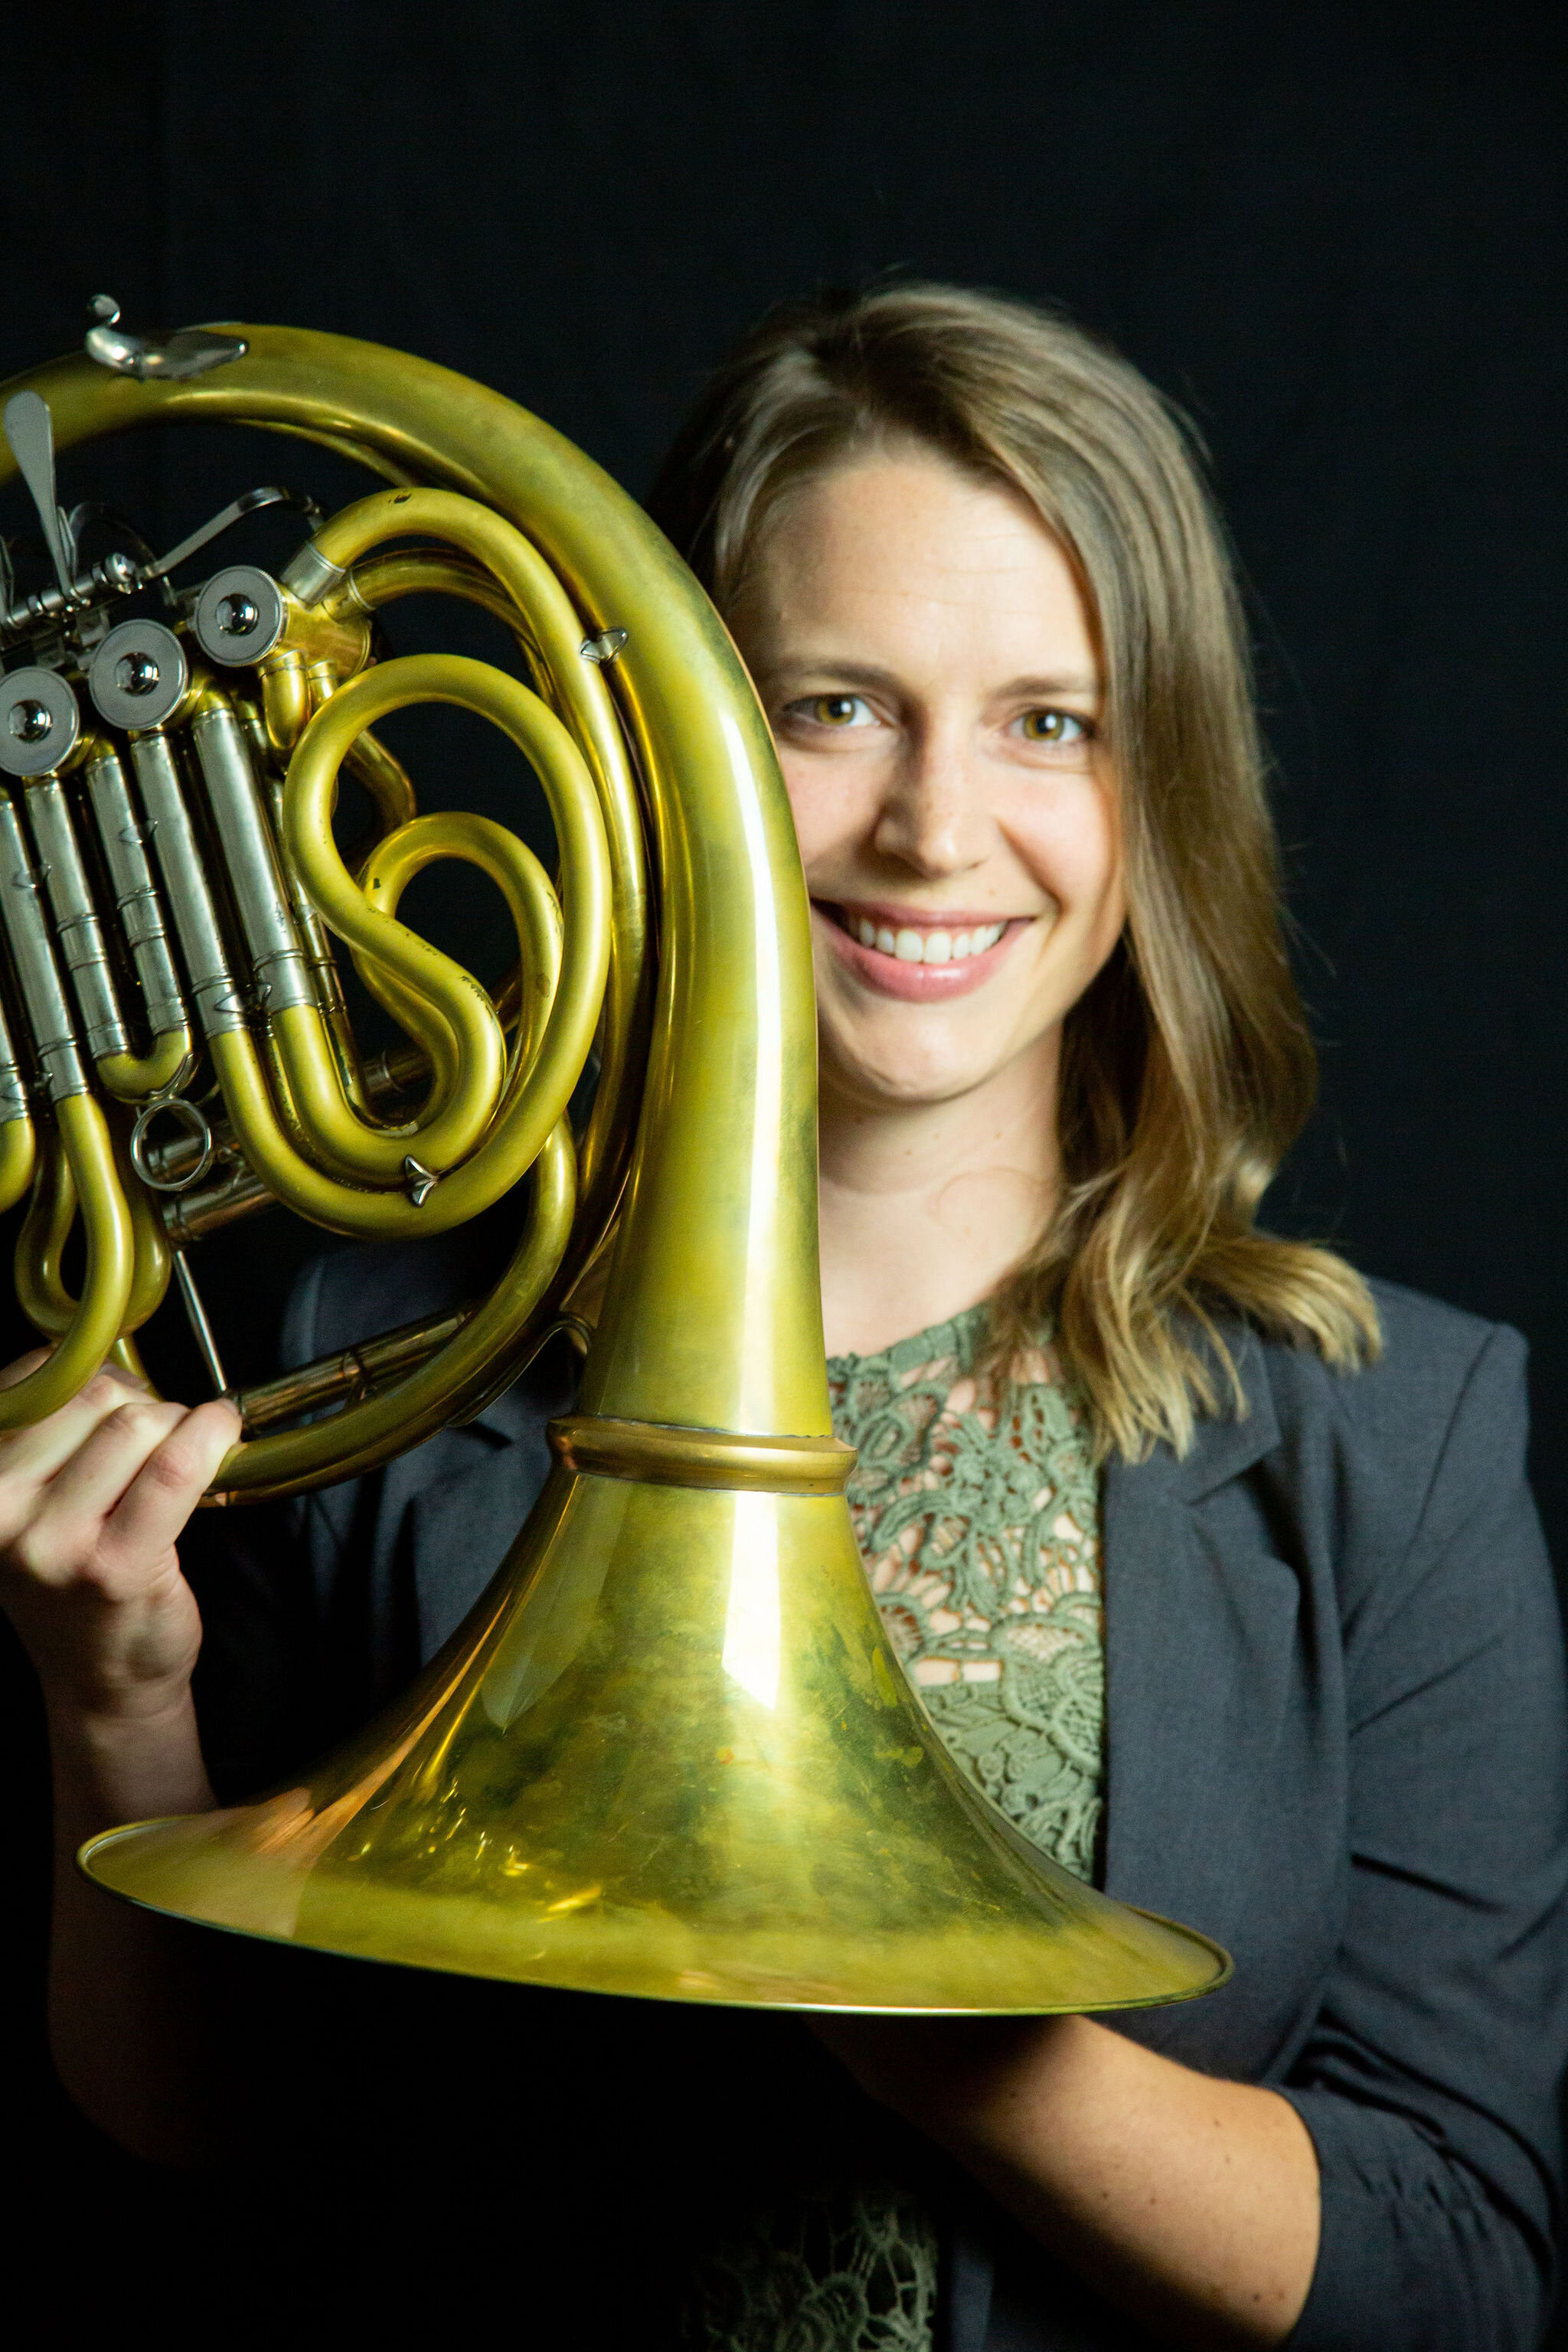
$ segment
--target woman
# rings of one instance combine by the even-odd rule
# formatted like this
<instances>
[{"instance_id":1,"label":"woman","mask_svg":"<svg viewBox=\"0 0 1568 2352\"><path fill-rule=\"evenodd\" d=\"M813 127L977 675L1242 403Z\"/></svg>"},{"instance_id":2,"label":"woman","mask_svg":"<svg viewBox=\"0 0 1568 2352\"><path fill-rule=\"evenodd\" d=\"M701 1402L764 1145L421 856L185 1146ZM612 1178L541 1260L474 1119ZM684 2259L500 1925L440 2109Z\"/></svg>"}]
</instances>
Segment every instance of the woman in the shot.
<instances>
[{"instance_id":1,"label":"woman","mask_svg":"<svg viewBox=\"0 0 1568 2352\"><path fill-rule=\"evenodd\" d=\"M1239 620L1220 541L1178 425L1137 374L1076 331L1015 303L910 286L777 313L714 379L668 460L652 503L729 619L776 732L813 900L821 1035L823 1288L836 1425L862 1453L852 1496L863 1553L894 1639L954 1754L1026 1834L1073 1870L1222 1937L1238 1960L1233 1985L1189 2010L946 2027L840 2019L816 2028L846 2073L813 2071L800 2026L622 2016L620 2045L684 2034L669 2082L702 2115L721 2034L753 2093L751 2137L693 2130L675 2175L722 2143L663 2286L641 2294L637 2337L732 2347L1128 2343L1522 2347L1538 2333L1550 2274L1553 2090L1564 2037L1561 1640L1522 1466L1521 1349L1515 1336L1360 1278L1333 1255L1259 1234L1253 1213L1311 1097L1311 1051L1286 966ZM190 1691L201 1626L174 1547L232 1421L132 1400L107 1375L51 1423L0 1446L5 1599L45 1680L65 1847L110 1821L214 1801ZM365 1707L443 1638L486 1580L542 1475L545 1373L488 1418L307 1510L299 1630L280 1634L283 1553L242 1575L235 1532L202 1579L208 1757L231 1742L237 1782L260 1670L238 1596L262 1596L284 1709L327 1658L340 1713ZM169 2101L189 2076L168 1938L62 1875L54 2009L61 2070L87 2107L136 2146L178 2146ZM367 1284L398 1320L458 1284L459 1243L442 1260L356 1252L321 1263L294 1304L291 1344L310 1355L363 1328ZM578 2307L575 2341L626 2340L605 2321Z\"/></svg>"}]
</instances>

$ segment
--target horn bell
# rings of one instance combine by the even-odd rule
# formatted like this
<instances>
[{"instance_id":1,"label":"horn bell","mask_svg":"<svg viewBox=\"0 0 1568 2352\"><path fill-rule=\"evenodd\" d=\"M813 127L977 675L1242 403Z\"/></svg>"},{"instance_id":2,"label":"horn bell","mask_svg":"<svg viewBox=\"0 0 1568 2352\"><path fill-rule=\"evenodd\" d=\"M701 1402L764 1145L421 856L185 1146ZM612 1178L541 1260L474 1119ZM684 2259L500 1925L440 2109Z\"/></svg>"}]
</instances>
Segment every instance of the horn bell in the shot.
<instances>
[{"instance_id":1,"label":"horn bell","mask_svg":"<svg viewBox=\"0 0 1568 2352\"><path fill-rule=\"evenodd\" d=\"M696 582L635 503L581 453L500 396L419 361L333 337L250 326L227 331L240 353L190 381L132 380L79 361L45 373L59 445L152 419L258 423L352 447L394 477L481 501L527 537L571 596L584 661L605 672L642 788L657 900L658 990L629 1173L576 1412L552 1427L556 1460L542 1495L489 1592L406 1696L314 1772L248 1806L106 1832L79 1857L93 1883L160 1912L336 1953L544 1986L694 2002L941 2013L1100 2010L1184 1999L1223 1982L1230 1962L1207 1938L1113 1902L1043 1858L993 1810L950 1760L892 1652L858 1556L844 1489L855 1457L833 1439L825 1371L816 1230L816 1028L809 908L786 798L764 717L721 622ZM353 509L322 529L287 583L308 604L359 562L364 532Z\"/></svg>"}]
</instances>

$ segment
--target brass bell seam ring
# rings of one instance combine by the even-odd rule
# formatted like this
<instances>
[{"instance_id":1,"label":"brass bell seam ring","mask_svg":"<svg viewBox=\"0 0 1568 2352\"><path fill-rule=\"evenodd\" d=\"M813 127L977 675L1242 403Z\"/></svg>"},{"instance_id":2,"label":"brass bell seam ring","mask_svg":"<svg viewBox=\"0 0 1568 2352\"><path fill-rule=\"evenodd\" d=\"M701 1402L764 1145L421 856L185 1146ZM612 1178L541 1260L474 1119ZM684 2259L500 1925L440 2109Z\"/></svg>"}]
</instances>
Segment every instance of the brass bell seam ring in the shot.
<instances>
[{"instance_id":1,"label":"brass bell seam ring","mask_svg":"<svg viewBox=\"0 0 1568 2352\"><path fill-rule=\"evenodd\" d=\"M855 1449L829 1437L764 1436L593 1415L566 1415L549 1423L546 1433L552 1451L565 1466L576 1472L676 1486L817 1496L842 1494L858 1459Z\"/></svg>"}]
</instances>

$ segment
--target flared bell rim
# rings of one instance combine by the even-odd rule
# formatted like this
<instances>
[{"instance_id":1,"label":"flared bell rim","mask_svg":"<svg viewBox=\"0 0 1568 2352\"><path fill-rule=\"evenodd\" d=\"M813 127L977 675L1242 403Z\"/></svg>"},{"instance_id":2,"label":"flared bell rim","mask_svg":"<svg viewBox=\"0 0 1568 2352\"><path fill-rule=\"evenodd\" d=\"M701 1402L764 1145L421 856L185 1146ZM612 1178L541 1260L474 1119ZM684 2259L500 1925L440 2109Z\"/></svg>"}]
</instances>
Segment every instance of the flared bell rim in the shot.
<instances>
[{"instance_id":1,"label":"flared bell rim","mask_svg":"<svg viewBox=\"0 0 1568 2352\"><path fill-rule=\"evenodd\" d=\"M374 1944L297 1925L287 1932L260 1924L256 1916L218 1917L187 1900L161 1902L124 1881L121 1865L134 1854L145 1862L148 1845L195 1853L226 1824L237 1825L265 1809L250 1805L214 1814L154 1818L99 1832L78 1850L76 1866L89 1884L139 1910L190 1926L339 1959L514 1984L522 1990L587 1994L596 1998L764 2011L940 2018L1111 2013L1194 2000L1224 1986L1235 1969L1230 1954L1211 1937L1142 1906L1125 1904L1082 1885L1083 1913L1065 1930L1042 1927L1030 1938L1013 1928L1005 1937L1028 1971L1048 1980L1069 1946L1079 1969L1033 1999L1015 1982L1003 1997L995 1995L996 1969L984 1966L985 1932L977 1930L967 1965L978 1980L991 1979L994 1996L956 1997L952 1959L933 1972L946 1980L949 1997L873 1998L863 1989L872 1979L887 1984L921 1972L908 1938L856 1936L838 1938L841 1951L853 1956L835 1991L823 1978L754 1966L749 1990L741 1980L733 1950L702 1949L700 1936L687 1958L714 1963L659 1973L647 1963L647 1917L627 1923L639 1951L636 1966L617 1968L606 1952L603 1923L589 1921L588 1956L558 1950L553 1965L544 1954L518 1961L515 1937L485 1938L468 1907L444 1904L447 1933L439 1945L417 1937L403 1950L390 1945L388 1890L375 1890L376 1939ZM1118 1990L1105 1977L1107 1921L1141 1923L1151 1941L1127 1962L1144 1974L1141 1989ZM254 1851L245 1853L247 1892L255 1894ZM830 1928L820 1932L819 1952L835 1942ZM1168 1965L1152 1966L1152 1951Z\"/></svg>"}]
</instances>

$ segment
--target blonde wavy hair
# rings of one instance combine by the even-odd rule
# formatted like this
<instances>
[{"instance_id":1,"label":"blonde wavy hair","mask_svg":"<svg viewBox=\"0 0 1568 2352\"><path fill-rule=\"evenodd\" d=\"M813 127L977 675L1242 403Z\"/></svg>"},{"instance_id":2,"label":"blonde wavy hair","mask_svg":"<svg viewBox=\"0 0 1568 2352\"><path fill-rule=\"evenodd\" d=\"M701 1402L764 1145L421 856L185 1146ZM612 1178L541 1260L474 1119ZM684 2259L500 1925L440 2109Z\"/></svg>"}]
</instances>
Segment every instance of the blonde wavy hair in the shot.
<instances>
[{"instance_id":1,"label":"blonde wavy hair","mask_svg":"<svg viewBox=\"0 0 1568 2352\"><path fill-rule=\"evenodd\" d=\"M1077 326L1016 300L942 285L904 283L790 303L773 310L718 369L683 425L655 485L648 508L726 614L734 611L768 526L790 494L835 467L912 440L1026 497L1074 564L1106 672L1103 726L1122 800L1129 916L1122 941L1066 1023L1058 1122L1065 1183L1051 1223L990 1300L989 1360L1005 1369L1054 1321L1058 1347L1088 1394L1100 1451L1139 1459L1157 1439L1186 1451L1197 1414L1246 1403L1216 1318L1231 1315L1350 1369L1378 1352L1378 1318L1363 1281L1334 1253L1257 1231L1256 1209L1315 1097L1316 1056L1284 949L1278 866L1240 600L1190 427L1133 368Z\"/></svg>"}]
</instances>

